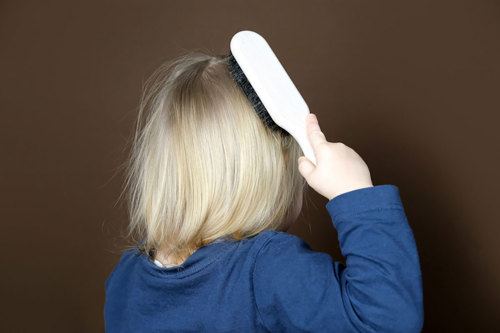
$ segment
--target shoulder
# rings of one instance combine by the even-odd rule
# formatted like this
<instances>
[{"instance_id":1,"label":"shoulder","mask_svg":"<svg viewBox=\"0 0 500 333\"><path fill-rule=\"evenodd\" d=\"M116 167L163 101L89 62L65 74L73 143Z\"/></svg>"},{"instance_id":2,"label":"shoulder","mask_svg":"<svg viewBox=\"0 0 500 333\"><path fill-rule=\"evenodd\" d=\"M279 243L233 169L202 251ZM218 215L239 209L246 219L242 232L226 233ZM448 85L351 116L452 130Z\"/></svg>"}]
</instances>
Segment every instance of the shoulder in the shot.
<instances>
[{"instance_id":1,"label":"shoulder","mask_svg":"<svg viewBox=\"0 0 500 333\"><path fill-rule=\"evenodd\" d=\"M342 313L340 289L338 282L338 266L329 254L315 251L300 237L283 232L269 232L265 242L261 246L256 256L252 279L253 294L257 311L264 326L271 331L330 331L332 327L341 327Z\"/></svg>"},{"instance_id":2,"label":"shoulder","mask_svg":"<svg viewBox=\"0 0 500 333\"><path fill-rule=\"evenodd\" d=\"M305 242L303 239L295 235L287 233L287 232L272 230L267 230L262 232L256 237L260 238L259 242L260 241L262 245L265 245L271 241L274 243L278 242L295 241L295 242L299 241Z\"/></svg>"},{"instance_id":3,"label":"shoulder","mask_svg":"<svg viewBox=\"0 0 500 333\"><path fill-rule=\"evenodd\" d=\"M109 285L114 277L122 271L133 262L137 259L137 257L141 255L141 253L138 248L133 248L127 250L123 252L119 261L115 266L109 275L105 282L105 288L108 289Z\"/></svg>"},{"instance_id":4,"label":"shoulder","mask_svg":"<svg viewBox=\"0 0 500 333\"><path fill-rule=\"evenodd\" d=\"M256 259L270 255L279 254L284 255L293 253L295 251L301 251L319 253L312 250L310 246L306 241L299 237L295 235L284 232L272 230L268 230L263 233L264 234L260 242L258 250L256 254Z\"/></svg>"},{"instance_id":5,"label":"shoulder","mask_svg":"<svg viewBox=\"0 0 500 333\"><path fill-rule=\"evenodd\" d=\"M141 251L137 248L132 248L125 250L122 254L117 266L118 267L126 265L136 260L137 260L138 257L142 255Z\"/></svg>"},{"instance_id":6,"label":"shoulder","mask_svg":"<svg viewBox=\"0 0 500 333\"><path fill-rule=\"evenodd\" d=\"M255 255L254 277L258 278L264 276L268 277L272 276L293 274L300 275L312 270L316 272L330 269L333 262L332 257L326 253L314 251L306 241L295 235L284 232L274 231L266 231L266 234L261 243Z\"/></svg>"},{"instance_id":7,"label":"shoulder","mask_svg":"<svg viewBox=\"0 0 500 333\"><path fill-rule=\"evenodd\" d=\"M267 252L274 250L276 251L283 247L294 245L296 246L300 245L308 247L310 246L307 243L299 237L285 232L273 230L266 230L251 239L246 239L246 241L250 241L252 243L250 252L255 261L260 257L265 256Z\"/></svg>"}]
</instances>

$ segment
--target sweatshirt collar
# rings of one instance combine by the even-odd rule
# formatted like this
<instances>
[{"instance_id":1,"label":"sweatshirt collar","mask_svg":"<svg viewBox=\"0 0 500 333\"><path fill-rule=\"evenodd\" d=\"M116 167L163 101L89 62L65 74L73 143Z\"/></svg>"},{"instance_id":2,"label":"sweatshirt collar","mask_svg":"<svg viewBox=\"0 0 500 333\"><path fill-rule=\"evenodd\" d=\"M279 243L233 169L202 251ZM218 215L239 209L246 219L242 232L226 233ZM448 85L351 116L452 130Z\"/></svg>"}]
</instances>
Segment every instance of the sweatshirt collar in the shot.
<instances>
[{"instance_id":1,"label":"sweatshirt collar","mask_svg":"<svg viewBox=\"0 0 500 333\"><path fill-rule=\"evenodd\" d=\"M205 268L218 260L224 255L240 243L237 241L232 241L228 240L223 237L220 237L210 243L198 249L192 254L180 265L172 267L160 267L147 255L137 250L141 264L150 274L161 277L166 278L170 277L181 278L191 275Z\"/></svg>"}]
</instances>

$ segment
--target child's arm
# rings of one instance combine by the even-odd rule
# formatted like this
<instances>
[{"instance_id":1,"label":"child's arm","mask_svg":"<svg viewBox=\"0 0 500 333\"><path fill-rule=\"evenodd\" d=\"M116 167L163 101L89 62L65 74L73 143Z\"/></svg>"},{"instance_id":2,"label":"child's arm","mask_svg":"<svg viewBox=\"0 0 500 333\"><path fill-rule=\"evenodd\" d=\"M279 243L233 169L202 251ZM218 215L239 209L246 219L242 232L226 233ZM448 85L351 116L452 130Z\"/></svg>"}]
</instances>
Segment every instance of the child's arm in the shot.
<instances>
[{"instance_id":1,"label":"child's arm","mask_svg":"<svg viewBox=\"0 0 500 333\"><path fill-rule=\"evenodd\" d=\"M256 305L263 325L272 331L345 332L419 332L423 325L423 304L422 285L418 254L412 231L408 224L397 186L390 185L373 186L367 165L355 151L342 143L329 143L321 130L315 115L309 114L306 120L307 133L317 161L316 166L303 156L299 160L299 171L314 190L328 199L327 209L337 230L342 253L347 257L346 266L339 262L333 262L329 254L314 252L301 238L283 233L276 233L260 250L256 257L253 281Z\"/></svg>"},{"instance_id":2,"label":"child's arm","mask_svg":"<svg viewBox=\"0 0 500 333\"><path fill-rule=\"evenodd\" d=\"M301 238L284 233L275 233L260 250L256 257L253 282L256 305L263 325L271 331L332 332L420 332L423 325L423 304L422 285L418 254L411 229L408 225L397 187L392 185L381 185L350 191L337 196L328 202L326 207L337 230L342 253L347 257L346 266L340 262L334 262L328 254L314 251Z\"/></svg>"}]
</instances>

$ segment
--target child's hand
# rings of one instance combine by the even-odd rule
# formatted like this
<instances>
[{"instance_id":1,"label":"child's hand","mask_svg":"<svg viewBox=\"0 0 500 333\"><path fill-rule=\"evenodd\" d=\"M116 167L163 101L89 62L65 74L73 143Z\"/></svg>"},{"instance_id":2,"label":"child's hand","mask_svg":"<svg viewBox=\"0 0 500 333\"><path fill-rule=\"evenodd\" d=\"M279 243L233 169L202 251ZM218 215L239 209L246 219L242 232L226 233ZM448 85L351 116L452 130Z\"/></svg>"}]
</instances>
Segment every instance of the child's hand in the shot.
<instances>
[{"instance_id":1,"label":"child's hand","mask_svg":"<svg viewBox=\"0 0 500 333\"><path fill-rule=\"evenodd\" d=\"M317 162L316 166L308 159L304 156L300 157L298 161L299 165L299 171L306 180L310 187L320 194L330 200L343 193L362 188L373 187L368 167L361 157L351 148L340 142L333 143L327 141L319 126L317 118L314 114L308 114L306 121L306 126L309 140L313 149Z\"/></svg>"}]
</instances>

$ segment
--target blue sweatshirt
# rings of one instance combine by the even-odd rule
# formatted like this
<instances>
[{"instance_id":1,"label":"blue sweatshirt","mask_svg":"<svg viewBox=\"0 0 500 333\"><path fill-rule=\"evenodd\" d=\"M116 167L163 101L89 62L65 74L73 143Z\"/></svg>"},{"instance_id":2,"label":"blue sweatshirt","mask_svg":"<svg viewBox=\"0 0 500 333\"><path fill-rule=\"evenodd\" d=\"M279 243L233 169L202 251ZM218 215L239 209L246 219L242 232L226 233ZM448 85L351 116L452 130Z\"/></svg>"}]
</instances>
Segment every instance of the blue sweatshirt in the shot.
<instances>
[{"instance_id":1,"label":"blue sweatshirt","mask_svg":"<svg viewBox=\"0 0 500 333\"><path fill-rule=\"evenodd\" d=\"M104 314L106 332L350 332L420 332L423 325L423 299L421 273L415 240L407 220L397 187L393 185L381 185L347 192L330 200L325 206L337 231L342 254L346 257L346 264L334 261L329 254L315 251L301 238L287 233L267 230L254 237L235 242L219 239L197 250L180 266L165 268L159 267L146 255L135 249L126 251L105 283L106 298Z\"/></svg>"}]
</instances>

